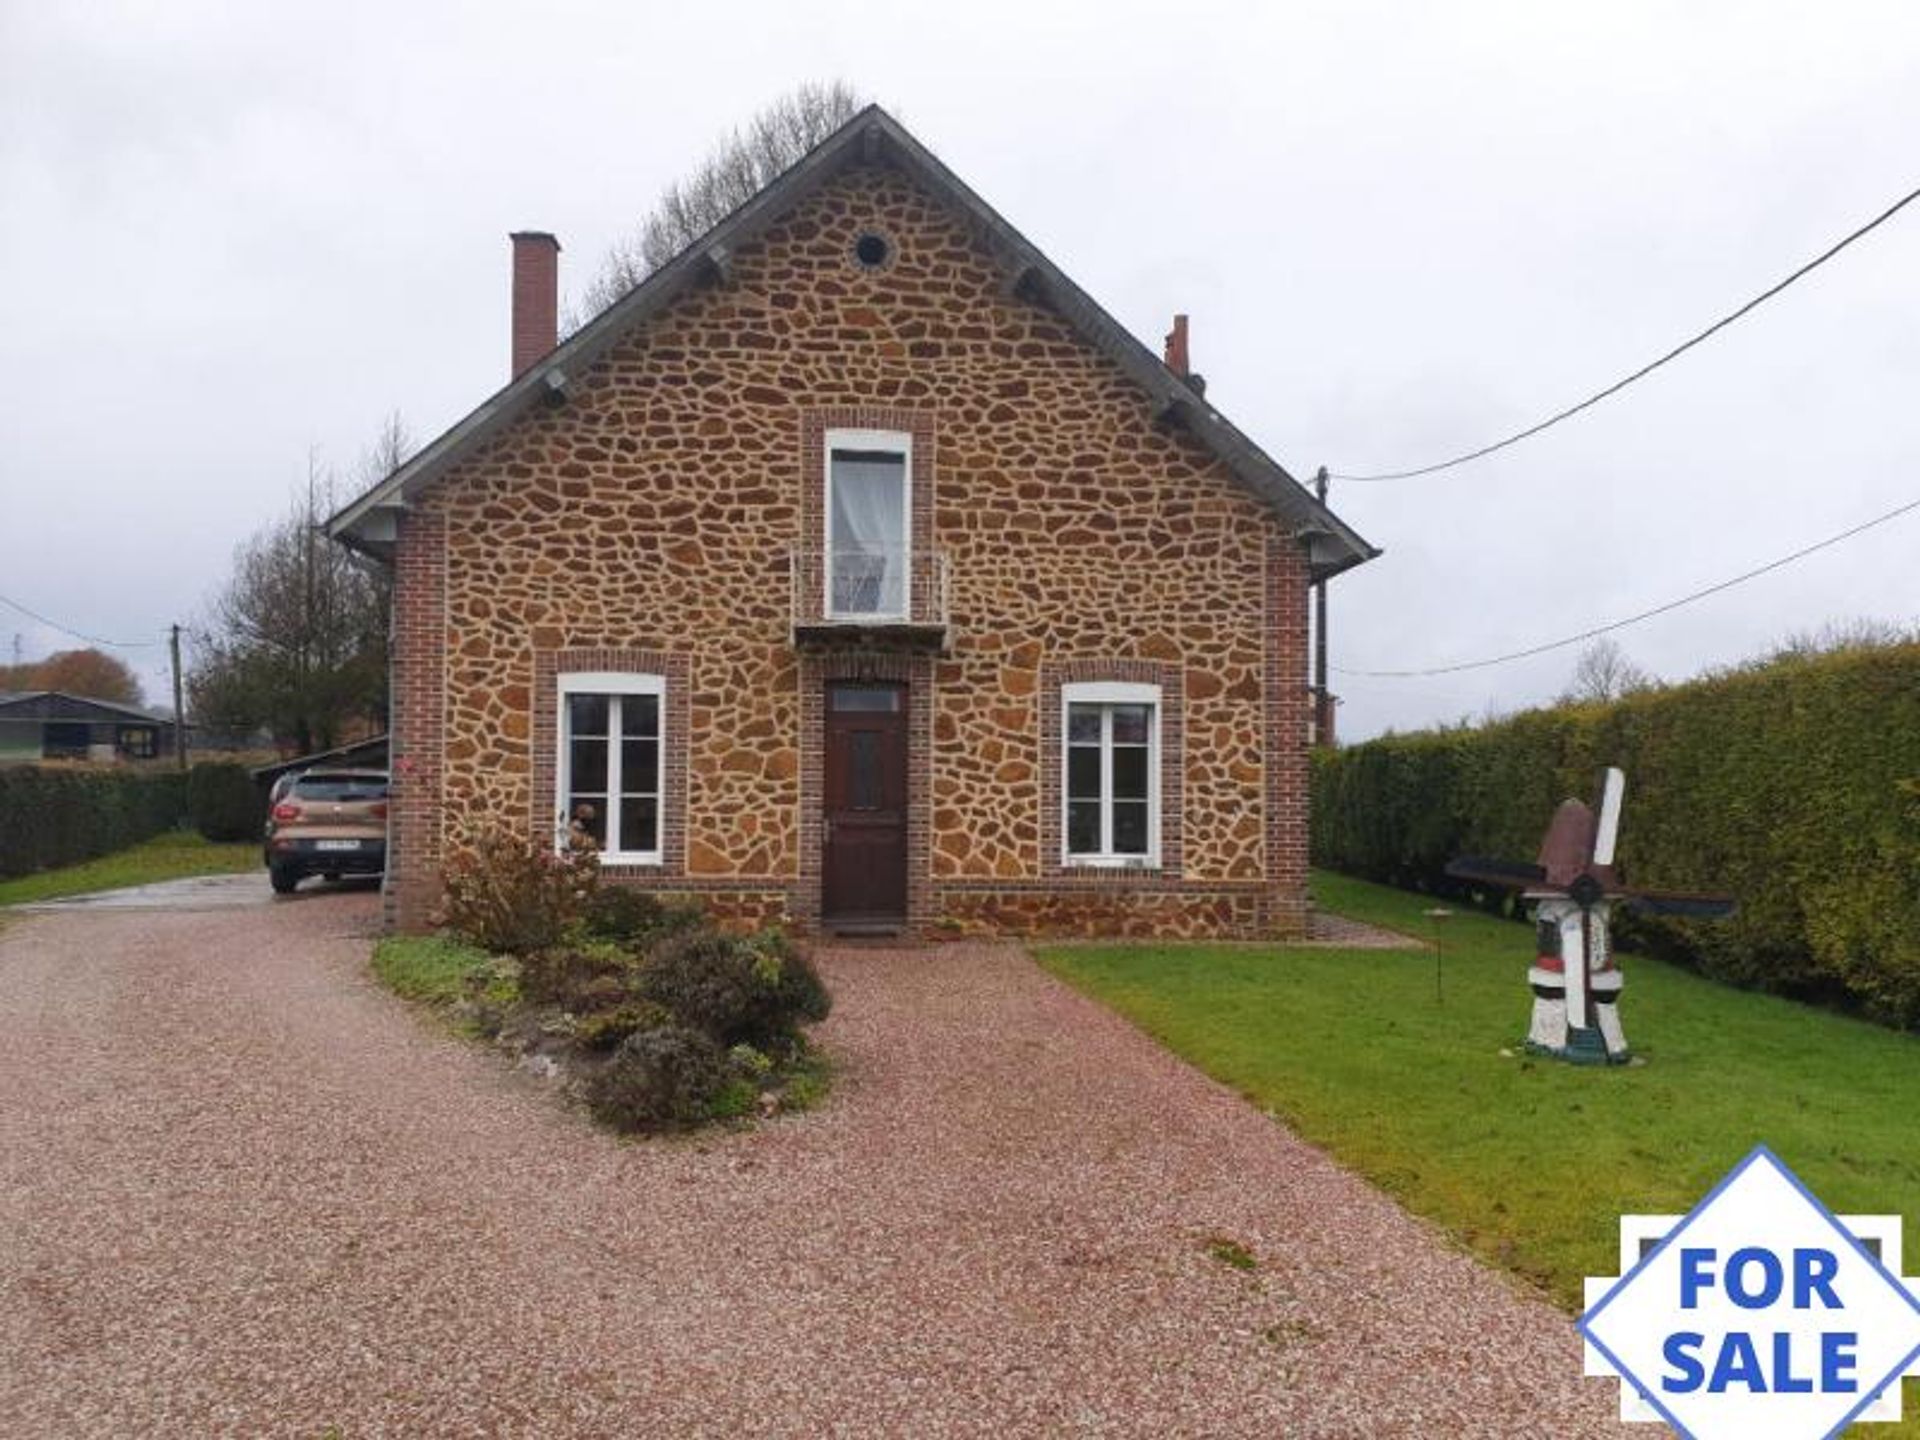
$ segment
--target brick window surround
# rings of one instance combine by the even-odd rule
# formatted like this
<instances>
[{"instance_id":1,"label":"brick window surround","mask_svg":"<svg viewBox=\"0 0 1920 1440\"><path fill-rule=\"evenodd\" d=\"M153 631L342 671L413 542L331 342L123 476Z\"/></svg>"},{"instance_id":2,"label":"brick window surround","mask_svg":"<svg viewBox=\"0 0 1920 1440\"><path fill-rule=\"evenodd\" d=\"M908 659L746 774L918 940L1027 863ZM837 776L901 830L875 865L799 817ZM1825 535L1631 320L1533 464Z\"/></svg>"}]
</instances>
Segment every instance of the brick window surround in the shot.
<instances>
[{"instance_id":1,"label":"brick window surround","mask_svg":"<svg viewBox=\"0 0 1920 1440\"><path fill-rule=\"evenodd\" d=\"M681 877L685 875L688 766L690 734L690 661L686 654L623 648L580 648L536 651L534 666L530 832L538 843L551 843L558 804L555 787L559 723L558 675L570 672L610 672L664 676L663 724L666 732L661 759L660 845L662 858L658 864L606 864L602 872L610 877Z\"/></svg>"},{"instance_id":2,"label":"brick window surround","mask_svg":"<svg viewBox=\"0 0 1920 1440\"><path fill-rule=\"evenodd\" d=\"M827 545L826 514L826 434L832 429L905 432L911 439L910 518L910 546L915 555L931 554L934 540L935 425L932 411L861 406L816 409L803 412L800 461L802 545L807 548L823 548Z\"/></svg>"},{"instance_id":3,"label":"brick window surround","mask_svg":"<svg viewBox=\"0 0 1920 1440\"><path fill-rule=\"evenodd\" d=\"M1182 825L1184 792L1184 677L1180 665L1152 660L1080 659L1043 663L1040 671L1041 713L1039 745L1041 874L1050 880L1106 887L1137 881L1162 881L1181 878L1183 865ZM1161 692L1160 737L1160 864L1138 868L1066 863L1063 856L1063 764L1064 686L1084 682L1134 683L1158 686Z\"/></svg>"}]
</instances>

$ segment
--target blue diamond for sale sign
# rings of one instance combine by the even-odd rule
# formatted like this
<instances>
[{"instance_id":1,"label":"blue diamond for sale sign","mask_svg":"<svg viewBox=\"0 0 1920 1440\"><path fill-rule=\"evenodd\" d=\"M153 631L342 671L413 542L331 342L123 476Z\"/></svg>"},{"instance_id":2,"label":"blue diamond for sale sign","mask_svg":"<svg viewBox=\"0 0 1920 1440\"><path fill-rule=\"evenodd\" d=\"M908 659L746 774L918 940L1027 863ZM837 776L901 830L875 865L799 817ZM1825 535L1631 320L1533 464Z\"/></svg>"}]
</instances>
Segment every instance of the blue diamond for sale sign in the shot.
<instances>
[{"instance_id":1,"label":"blue diamond for sale sign","mask_svg":"<svg viewBox=\"0 0 1920 1440\"><path fill-rule=\"evenodd\" d=\"M1836 1217L1768 1149L1756 1148L1684 1218L1626 1217L1622 1225L1623 1274L1589 1281L1589 1306L1578 1325L1589 1346L1589 1372L1621 1377L1623 1419L1661 1420L1692 1440L1810 1440L1836 1434L1851 1422L1899 1419L1901 1378L1920 1365L1920 1297L1900 1274L1898 1217Z\"/></svg>"}]
</instances>

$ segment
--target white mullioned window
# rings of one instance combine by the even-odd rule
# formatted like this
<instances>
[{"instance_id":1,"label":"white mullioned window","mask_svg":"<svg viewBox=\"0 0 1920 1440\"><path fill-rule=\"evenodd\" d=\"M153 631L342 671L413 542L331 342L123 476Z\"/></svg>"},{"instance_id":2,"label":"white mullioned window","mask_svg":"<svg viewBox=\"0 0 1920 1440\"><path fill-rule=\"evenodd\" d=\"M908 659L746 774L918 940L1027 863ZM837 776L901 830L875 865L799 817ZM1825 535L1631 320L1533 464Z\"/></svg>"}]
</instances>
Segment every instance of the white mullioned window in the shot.
<instances>
[{"instance_id":1,"label":"white mullioned window","mask_svg":"<svg viewBox=\"0 0 1920 1440\"><path fill-rule=\"evenodd\" d=\"M873 616L903 618L908 614L911 595L911 436L903 432L832 428L825 434L826 613L831 617Z\"/></svg>"},{"instance_id":2,"label":"white mullioned window","mask_svg":"<svg viewBox=\"0 0 1920 1440\"><path fill-rule=\"evenodd\" d=\"M1084 682L1062 686L1062 827L1064 862L1071 865L1157 867L1160 857L1161 801L1160 755L1162 703L1159 685L1111 682Z\"/></svg>"},{"instance_id":3,"label":"white mullioned window","mask_svg":"<svg viewBox=\"0 0 1920 1440\"><path fill-rule=\"evenodd\" d=\"M563 848L573 830L592 837L604 862L638 864L661 863L664 816L665 677L657 675L573 671L558 675L558 736L556 846Z\"/></svg>"}]
</instances>

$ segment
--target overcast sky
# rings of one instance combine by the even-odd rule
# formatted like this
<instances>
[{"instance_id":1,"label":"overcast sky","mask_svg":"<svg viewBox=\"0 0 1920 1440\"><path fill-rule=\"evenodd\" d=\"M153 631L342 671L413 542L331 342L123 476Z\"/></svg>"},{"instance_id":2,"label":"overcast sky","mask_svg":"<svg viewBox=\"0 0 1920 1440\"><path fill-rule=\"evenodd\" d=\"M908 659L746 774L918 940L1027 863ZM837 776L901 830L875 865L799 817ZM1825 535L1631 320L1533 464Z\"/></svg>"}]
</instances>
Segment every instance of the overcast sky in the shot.
<instances>
[{"instance_id":1,"label":"overcast sky","mask_svg":"<svg viewBox=\"0 0 1920 1440\"><path fill-rule=\"evenodd\" d=\"M0 3L0 593L97 636L142 640L202 614L241 538L283 510L316 452L345 471L396 408L421 439L452 423L506 378L508 230L546 227L563 239L563 286L578 291L607 247L725 130L798 81L841 77L883 104L1150 345L1184 309L1211 400L1297 475L1405 467L1484 443L1618 377L1782 276L1920 182L1920 8L1911 4L1049 5L586 4L44 5ZM1359 670L1435 666L1514 649L1641 609L1920 496L1920 204L1752 317L1607 406L1487 462L1403 485L1335 486L1335 507L1387 554L1334 584L1334 663ZM1829 618L1920 618L1920 513L1792 568L1619 636L1630 657L1667 680L1738 660ZM1347 737L1526 706L1562 688L1577 656L1565 651L1520 664L1428 680L1339 679ZM6 611L0 643L32 657L75 642ZM164 650L128 651L155 701L166 696Z\"/></svg>"}]
</instances>

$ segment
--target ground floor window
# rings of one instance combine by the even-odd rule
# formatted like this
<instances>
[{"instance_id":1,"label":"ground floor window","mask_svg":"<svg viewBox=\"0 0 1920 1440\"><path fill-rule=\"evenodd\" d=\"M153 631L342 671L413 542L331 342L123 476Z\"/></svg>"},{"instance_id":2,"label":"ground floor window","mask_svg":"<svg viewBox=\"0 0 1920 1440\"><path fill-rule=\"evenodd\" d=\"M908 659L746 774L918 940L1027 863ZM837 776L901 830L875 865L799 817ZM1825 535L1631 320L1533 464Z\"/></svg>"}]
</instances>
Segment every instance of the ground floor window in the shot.
<instances>
[{"instance_id":1,"label":"ground floor window","mask_svg":"<svg viewBox=\"0 0 1920 1440\"><path fill-rule=\"evenodd\" d=\"M1161 693L1157 685L1109 682L1072 683L1063 687L1063 829L1065 861L1077 865L1155 865L1160 851L1160 784L1159 769Z\"/></svg>"},{"instance_id":2,"label":"ground floor window","mask_svg":"<svg viewBox=\"0 0 1920 1440\"><path fill-rule=\"evenodd\" d=\"M665 677L655 675L580 672L559 675L558 840L563 844L571 833L590 837L607 862L647 864L661 862Z\"/></svg>"},{"instance_id":3,"label":"ground floor window","mask_svg":"<svg viewBox=\"0 0 1920 1440\"><path fill-rule=\"evenodd\" d=\"M84 722L46 722L43 733L43 757L50 759L64 759L85 760L90 757L91 730Z\"/></svg>"}]
</instances>

